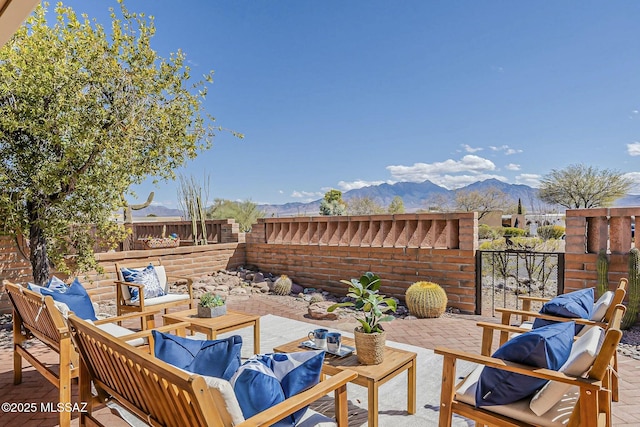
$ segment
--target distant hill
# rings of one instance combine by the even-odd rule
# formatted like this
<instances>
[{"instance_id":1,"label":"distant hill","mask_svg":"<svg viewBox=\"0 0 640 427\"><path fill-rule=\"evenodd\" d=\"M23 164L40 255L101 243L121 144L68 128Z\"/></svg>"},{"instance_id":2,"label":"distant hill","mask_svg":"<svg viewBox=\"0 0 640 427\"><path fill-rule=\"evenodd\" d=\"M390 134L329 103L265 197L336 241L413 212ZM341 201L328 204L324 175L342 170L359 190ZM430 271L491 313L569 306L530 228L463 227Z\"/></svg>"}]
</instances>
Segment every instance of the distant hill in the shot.
<instances>
[{"instance_id":1,"label":"distant hill","mask_svg":"<svg viewBox=\"0 0 640 427\"><path fill-rule=\"evenodd\" d=\"M347 201L355 197L362 198L367 197L372 199L381 206L388 206L396 195L402 197L406 212L412 212L425 208L425 201L437 195L452 195L455 191L437 185L428 180L421 183L401 182L394 184L384 184L346 191L342 197ZM495 179L491 179L483 181L479 181L462 188L464 190L485 192L488 188L496 188L508 195L512 201L516 202L520 199L526 211L531 212L546 208L546 205L537 198L537 190L527 185L505 183ZM309 216L319 214L320 199L306 203L298 202L279 204L263 204L258 207L265 212L267 217L278 216ZM158 216L181 216L183 212L179 209L173 209L158 205L153 205L144 209L132 212L135 217L142 217L151 214ZM630 195L616 201L614 206L618 207L629 206L640 206L640 195Z\"/></svg>"}]
</instances>

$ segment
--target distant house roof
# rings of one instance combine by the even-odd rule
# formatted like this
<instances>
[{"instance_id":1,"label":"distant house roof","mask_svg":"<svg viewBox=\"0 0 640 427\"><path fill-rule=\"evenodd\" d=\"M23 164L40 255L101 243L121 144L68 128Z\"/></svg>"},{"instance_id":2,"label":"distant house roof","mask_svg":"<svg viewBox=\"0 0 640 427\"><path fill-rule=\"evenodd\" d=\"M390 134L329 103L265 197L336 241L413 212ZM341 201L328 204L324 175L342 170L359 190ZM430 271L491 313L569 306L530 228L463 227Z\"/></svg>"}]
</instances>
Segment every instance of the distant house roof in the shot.
<instances>
[{"instance_id":1,"label":"distant house roof","mask_svg":"<svg viewBox=\"0 0 640 427\"><path fill-rule=\"evenodd\" d=\"M21 25L25 19L33 10L39 2L39 0L0 0L0 46L4 45Z\"/></svg>"}]
</instances>

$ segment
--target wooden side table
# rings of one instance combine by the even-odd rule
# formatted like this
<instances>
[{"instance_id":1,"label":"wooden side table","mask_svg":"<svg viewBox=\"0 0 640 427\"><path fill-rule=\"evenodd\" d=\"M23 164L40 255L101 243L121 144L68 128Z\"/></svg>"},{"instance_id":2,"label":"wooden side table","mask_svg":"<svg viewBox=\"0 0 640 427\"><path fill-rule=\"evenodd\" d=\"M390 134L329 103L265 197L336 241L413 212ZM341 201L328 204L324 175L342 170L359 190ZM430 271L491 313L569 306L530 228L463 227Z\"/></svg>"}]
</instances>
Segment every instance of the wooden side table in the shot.
<instances>
[{"instance_id":1,"label":"wooden side table","mask_svg":"<svg viewBox=\"0 0 640 427\"><path fill-rule=\"evenodd\" d=\"M352 383L368 388L368 427L378 427L378 401L379 387L402 372L407 371L408 378L407 397L407 412L414 415L416 411L416 353L386 346L384 352L384 361L377 365L364 365L358 362L355 352L351 355L340 358L326 352L322 373L326 375L334 375L345 369L357 372L359 376L352 381ZM303 337L274 348L274 352L281 352L285 353L310 350L300 345L308 337ZM354 347L354 339L342 336L342 343Z\"/></svg>"},{"instance_id":2,"label":"wooden side table","mask_svg":"<svg viewBox=\"0 0 640 427\"><path fill-rule=\"evenodd\" d=\"M212 318L201 318L197 316L197 308L186 310L162 315L166 325L182 322L188 322L192 325L188 329L205 334L209 340L216 339L218 334L224 333L240 329L246 327L252 326L254 333L254 354L260 353L260 316L231 310L227 310L227 314Z\"/></svg>"}]
</instances>

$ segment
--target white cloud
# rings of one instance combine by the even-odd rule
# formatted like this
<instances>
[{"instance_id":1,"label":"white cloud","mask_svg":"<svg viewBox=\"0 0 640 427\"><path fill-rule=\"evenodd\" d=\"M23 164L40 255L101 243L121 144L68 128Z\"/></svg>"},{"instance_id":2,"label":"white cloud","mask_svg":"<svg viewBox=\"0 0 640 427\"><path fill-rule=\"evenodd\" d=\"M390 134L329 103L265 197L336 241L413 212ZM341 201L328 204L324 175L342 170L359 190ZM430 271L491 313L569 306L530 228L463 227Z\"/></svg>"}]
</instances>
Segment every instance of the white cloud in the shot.
<instances>
[{"instance_id":1,"label":"white cloud","mask_svg":"<svg viewBox=\"0 0 640 427\"><path fill-rule=\"evenodd\" d=\"M535 174L521 174L517 176L516 177L516 184L521 184L530 186L534 188L539 188L540 184L541 175Z\"/></svg>"},{"instance_id":2,"label":"white cloud","mask_svg":"<svg viewBox=\"0 0 640 427\"><path fill-rule=\"evenodd\" d=\"M387 166L387 170L389 170L395 181L421 182L435 179L440 175L449 173L458 173L467 172L475 174L479 174L488 171L496 170L495 164L490 160L474 155L465 155L462 159L458 161L451 159L441 162L437 162L429 164L423 163L416 163L412 166L394 165Z\"/></svg>"},{"instance_id":3,"label":"white cloud","mask_svg":"<svg viewBox=\"0 0 640 427\"><path fill-rule=\"evenodd\" d=\"M501 146L490 146L489 148L494 151L503 151L505 155L511 155L524 152L520 149L515 149L510 147L507 145L503 145Z\"/></svg>"},{"instance_id":4,"label":"white cloud","mask_svg":"<svg viewBox=\"0 0 640 427\"><path fill-rule=\"evenodd\" d=\"M283 190L279 190L278 193L280 194L284 194L284 191Z\"/></svg>"},{"instance_id":5,"label":"white cloud","mask_svg":"<svg viewBox=\"0 0 640 427\"><path fill-rule=\"evenodd\" d=\"M371 181L357 180L350 182L344 181L340 181L338 184L342 191L346 192L354 189L358 189L369 186L376 186L385 183L392 184L395 182L389 181Z\"/></svg>"},{"instance_id":6,"label":"white cloud","mask_svg":"<svg viewBox=\"0 0 640 427\"><path fill-rule=\"evenodd\" d=\"M513 171L517 171L521 169L521 166L518 164L510 163L505 166L505 169Z\"/></svg>"},{"instance_id":7,"label":"white cloud","mask_svg":"<svg viewBox=\"0 0 640 427\"><path fill-rule=\"evenodd\" d=\"M633 182L632 186L630 190L630 194L640 194L640 172L631 172L623 175L626 179L627 178Z\"/></svg>"},{"instance_id":8,"label":"white cloud","mask_svg":"<svg viewBox=\"0 0 640 427\"><path fill-rule=\"evenodd\" d=\"M293 191L291 195L291 197L296 198L300 198L304 199L308 201L311 201L323 196L324 194L325 193L317 192L297 191Z\"/></svg>"},{"instance_id":9,"label":"white cloud","mask_svg":"<svg viewBox=\"0 0 640 427\"><path fill-rule=\"evenodd\" d=\"M467 144L461 144L462 148L463 146L464 151L471 153L474 153L478 151L482 151L484 149L479 147L477 148L472 147Z\"/></svg>"},{"instance_id":10,"label":"white cloud","mask_svg":"<svg viewBox=\"0 0 640 427\"><path fill-rule=\"evenodd\" d=\"M635 142L633 143L627 144L627 151L630 156L639 156L640 154L640 142Z\"/></svg>"}]
</instances>

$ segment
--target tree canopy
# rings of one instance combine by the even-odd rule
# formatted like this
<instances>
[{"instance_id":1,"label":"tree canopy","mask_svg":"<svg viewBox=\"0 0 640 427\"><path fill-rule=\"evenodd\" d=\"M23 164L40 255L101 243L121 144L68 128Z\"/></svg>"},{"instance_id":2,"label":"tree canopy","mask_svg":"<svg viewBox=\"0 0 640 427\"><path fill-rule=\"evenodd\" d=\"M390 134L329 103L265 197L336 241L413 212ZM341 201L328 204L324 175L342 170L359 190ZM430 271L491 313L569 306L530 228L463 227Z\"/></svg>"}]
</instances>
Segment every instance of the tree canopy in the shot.
<instances>
[{"instance_id":1,"label":"tree canopy","mask_svg":"<svg viewBox=\"0 0 640 427\"><path fill-rule=\"evenodd\" d=\"M392 200L387 209L388 214L401 214L405 213L405 209L404 202L401 196L395 196Z\"/></svg>"},{"instance_id":2,"label":"tree canopy","mask_svg":"<svg viewBox=\"0 0 640 427\"><path fill-rule=\"evenodd\" d=\"M632 184L631 180L623 176L620 172L608 169L601 170L596 167L576 164L560 170L554 169L542 178L539 190L539 198L547 203L562 206L569 209L604 207L610 206L614 201L628 193Z\"/></svg>"},{"instance_id":3,"label":"tree canopy","mask_svg":"<svg viewBox=\"0 0 640 427\"><path fill-rule=\"evenodd\" d=\"M371 215L380 214L384 213L384 208L380 205L373 199L369 197L353 197L346 202L347 207L346 211L348 215Z\"/></svg>"},{"instance_id":4,"label":"tree canopy","mask_svg":"<svg viewBox=\"0 0 640 427\"><path fill-rule=\"evenodd\" d=\"M490 212L498 210L514 210L514 204L507 194L495 187L490 187L483 191L469 190L458 190L455 194L455 205L457 210L469 212L474 211L478 211L478 218L480 219Z\"/></svg>"},{"instance_id":5,"label":"tree canopy","mask_svg":"<svg viewBox=\"0 0 640 427\"><path fill-rule=\"evenodd\" d=\"M31 261L35 283L48 281L52 261L60 271L69 271L63 255L73 253L75 269L81 270L95 267L92 236L89 232L89 224L95 224L98 235L110 237L113 244L123 237L122 229L112 221L112 213L124 204L123 195L129 193L130 185L142 182L148 176L167 179L174 178L174 169L197 155L199 150L210 146L214 134L213 119L202 110L212 72L190 85L190 70L185 64L185 55L179 51L166 58L160 57L150 46L155 30L153 18L129 12L120 1L120 11L111 10L112 23L108 31L86 16L78 17L71 8L58 4L55 9L56 19L50 26L45 17L47 3L39 7L0 51L0 182L3 189L0 199L0 212L5 233L28 235Z\"/></svg>"},{"instance_id":6,"label":"tree canopy","mask_svg":"<svg viewBox=\"0 0 640 427\"><path fill-rule=\"evenodd\" d=\"M256 203L252 202L251 200L247 200L240 202L223 199L215 199L213 206L210 207L206 216L212 219L234 219L238 224L241 232L250 232L253 224L257 222L257 219L265 217L265 212L259 209Z\"/></svg>"},{"instance_id":7,"label":"tree canopy","mask_svg":"<svg viewBox=\"0 0 640 427\"><path fill-rule=\"evenodd\" d=\"M346 211L346 204L342 198L342 191L333 189L326 192L322 201L320 205L320 215L344 215Z\"/></svg>"}]
</instances>

